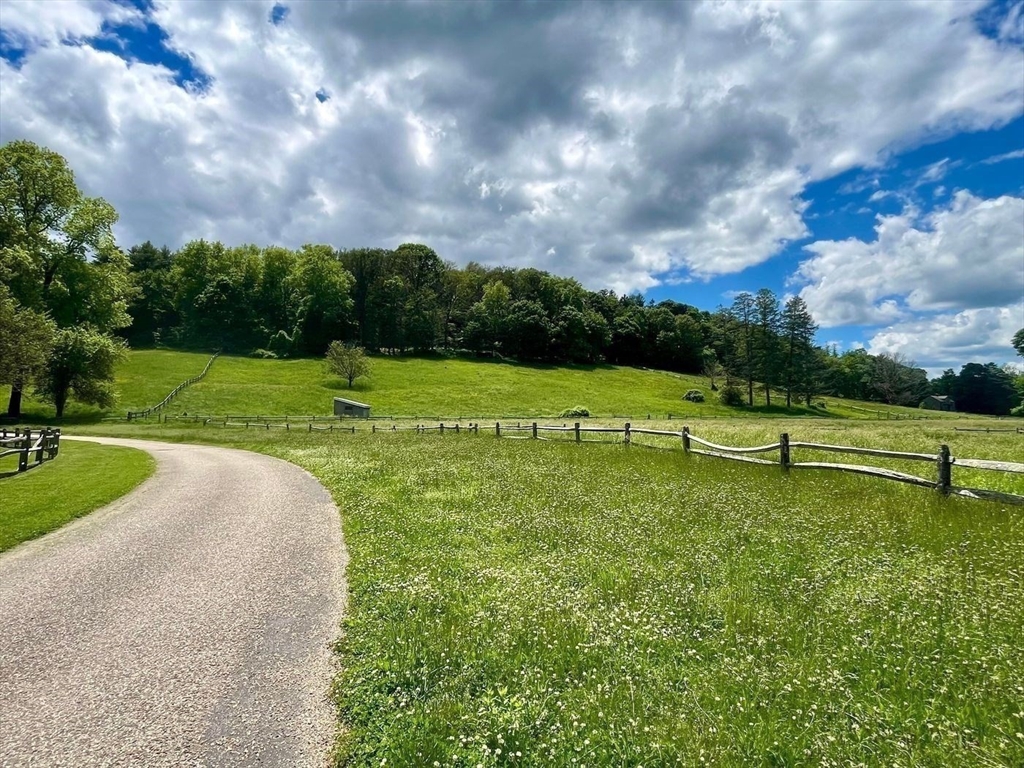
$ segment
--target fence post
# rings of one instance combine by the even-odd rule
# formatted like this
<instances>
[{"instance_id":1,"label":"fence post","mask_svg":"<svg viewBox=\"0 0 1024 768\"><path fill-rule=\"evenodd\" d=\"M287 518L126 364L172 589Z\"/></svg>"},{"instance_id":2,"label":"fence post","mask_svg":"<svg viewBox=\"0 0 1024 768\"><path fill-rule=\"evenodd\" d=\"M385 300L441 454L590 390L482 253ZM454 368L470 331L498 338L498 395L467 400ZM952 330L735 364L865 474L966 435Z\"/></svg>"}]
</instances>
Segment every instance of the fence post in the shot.
<instances>
[{"instance_id":1,"label":"fence post","mask_svg":"<svg viewBox=\"0 0 1024 768\"><path fill-rule=\"evenodd\" d=\"M937 490L944 494L948 494L952 485L951 478L952 462L948 445L942 444L940 446L938 458L938 479Z\"/></svg>"},{"instance_id":2,"label":"fence post","mask_svg":"<svg viewBox=\"0 0 1024 768\"><path fill-rule=\"evenodd\" d=\"M28 470L28 464L29 448L31 444L31 429L26 428L24 431L24 446L22 451L19 455L19 461L18 472L23 472Z\"/></svg>"},{"instance_id":3,"label":"fence post","mask_svg":"<svg viewBox=\"0 0 1024 768\"><path fill-rule=\"evenodd\" d=\"M457 434L460 433L460 423L457 422L455 426L455 430Z\"/></svg>"},{"instance_id":4,"label":"fence post","mask_svg":"<svg viewBox=\"0 0 1024 768\"><path fill-rule=\"evenodd\" d=\"M496 437L500 438L501 434L500 422L496 422L495 427Z\"/></svg>"},{"instance_id":5,"label":"fence post","mask_svg":"<svg viewBox=\"0 0 1024 768\"><path fill-rule=\"evenodd\" d=\"M788 470L790 463L790 439L788 433L782 433L780 436L780 463L784 470Z\"/></svg>"},{"instance_id":6,"label":"fence post","mask_svg":"<svg viewBox=\"0 0 1024 768\"><path fill-rule=\"evenodd\" d=\"M538 426L536 422L532 422L532 438L535 439L538 437Z\"/></svg>"},{"instance_id":7,"label":"fence post","mask_svg":"<svg viewBox=\"0 0 1024 768\"><path fill-rule=\"evenodd\" d=\"M631 434L630 432L631 428L631 424L626 421L624 429L624 444L629 445L631 441Z\"/></svg>"},{"instance_id":8,"label":"fence post","mask_svg":"<svg viewBox=\"0 0 1024 768\"><path fill-rule=\"evenodd\" d=\"M371 432L375 434L376 430L375 424L372 424L371 427Z\"/></svg>"},{"instance_id":9,"label":"fence post","mask_svg":"<svg viewBox=\"0 0 1024 768\"><path fill-rule=\"evenodd\" d=\"M580 429L580 422L575 422L574 427L575 436L575 440L577 443L581 442Z\"/></svg>"},{"instance_id":10,"label":"fence post","mask_svg":"<svg viewBox=\"0 0 1024 768\"><path fill-rule=\"evenodd\" d=\"M439 434L443 435L444 431L444 426L443 422L440 422L439 427Z\"/></svg>"},{"instance_id":11,"label":"fence post","mask_svg":"<svg viewBox=\"0 0 1024 768\"><path fill-rule=\"evenodd\" d=\"M682 441L684 452L690 452L690 439L689 430L688 426L684 426L682 430Z\"/></svg>"}]
</instances>

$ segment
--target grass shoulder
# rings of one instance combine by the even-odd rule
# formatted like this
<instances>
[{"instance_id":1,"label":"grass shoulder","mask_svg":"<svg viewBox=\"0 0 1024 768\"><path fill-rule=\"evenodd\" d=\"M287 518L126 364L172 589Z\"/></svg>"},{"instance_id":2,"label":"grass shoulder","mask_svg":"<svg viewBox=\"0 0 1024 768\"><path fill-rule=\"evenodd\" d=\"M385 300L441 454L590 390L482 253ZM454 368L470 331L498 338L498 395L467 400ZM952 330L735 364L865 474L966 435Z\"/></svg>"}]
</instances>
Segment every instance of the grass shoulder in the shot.
<instances>
[{"instance_id":1,"label":"grass shoulder","mask_svg":"<svg viewBox=\"0 0 1024 768\"><path fill-rule=\"evenodd\" d=\"M151 475L155 468L155 462L149 454L135 449L61 439L60 454L55 459L27 472L0 479L0 495L3 499L0 509L0 551L50 532L123 496ZM0 472L13 467L0 466Z\"/></svg>"}]
</instances>

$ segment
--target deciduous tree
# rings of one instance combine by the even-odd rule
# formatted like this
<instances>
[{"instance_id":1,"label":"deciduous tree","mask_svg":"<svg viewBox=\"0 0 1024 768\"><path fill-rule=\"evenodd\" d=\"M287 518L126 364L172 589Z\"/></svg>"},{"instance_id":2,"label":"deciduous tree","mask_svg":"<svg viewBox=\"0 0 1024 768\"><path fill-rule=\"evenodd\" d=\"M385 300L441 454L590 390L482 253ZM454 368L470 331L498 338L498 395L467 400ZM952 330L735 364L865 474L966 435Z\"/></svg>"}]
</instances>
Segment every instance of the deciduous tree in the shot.
<instances>
[{"instance_id":1,"label":"deciduous tree","mask_svg":"<svg viewBox=\"0 0 1024 768\"><path fill-rule=\"evenodd\" d=\"M329 345L326 355L326 366L329 373L336 375L347 380L350 389L356 379L370 375L370 362L362 347L346 344L341 341L334 341Z\"/></svg>"}]
</instances>

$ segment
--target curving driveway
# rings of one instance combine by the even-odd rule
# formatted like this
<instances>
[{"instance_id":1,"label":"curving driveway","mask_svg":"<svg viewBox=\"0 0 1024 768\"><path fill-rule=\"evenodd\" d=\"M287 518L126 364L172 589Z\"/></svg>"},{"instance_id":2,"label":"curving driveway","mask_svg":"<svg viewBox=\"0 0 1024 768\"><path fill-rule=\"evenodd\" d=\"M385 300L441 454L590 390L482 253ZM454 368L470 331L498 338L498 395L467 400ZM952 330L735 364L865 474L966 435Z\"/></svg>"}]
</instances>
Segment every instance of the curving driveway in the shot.
<instances>
[{"instance_id":1,"label":"curving driveway","mask_svg":"<svg viewBox=\"0 0 1024 768\"><path fill-rule=\"evenodd\" d=\"M96 442L141 448L157 458L157 473L126 497L53 533L0 555L0 766L319 766L326 763L336 727L328 689L333 674L331 644L337 637L346 596L344 574L347 559L337 508L324 488L309 473L283 461L248 452L212 447L102 438Z\"/></svg>"}]
</instances>

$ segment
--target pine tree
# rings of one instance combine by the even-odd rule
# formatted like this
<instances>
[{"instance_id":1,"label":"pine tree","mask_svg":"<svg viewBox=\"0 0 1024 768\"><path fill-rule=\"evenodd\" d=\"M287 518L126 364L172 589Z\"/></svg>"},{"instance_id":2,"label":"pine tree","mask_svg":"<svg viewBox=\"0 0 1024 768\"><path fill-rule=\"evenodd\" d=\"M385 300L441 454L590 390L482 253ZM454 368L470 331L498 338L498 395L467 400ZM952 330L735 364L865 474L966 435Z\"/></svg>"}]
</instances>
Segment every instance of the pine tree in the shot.
<instances>
[{"instance_id":1,"label":"pine tree","mask_svg":"<svg viewBox=\"0 0 1024 768\"><path fill-rule=\"evenodd\" d=\"M782 316L782 331L784 347L784 362L783 373L786 390L787 407L791 407L793 391L799 391L807 393L810 400L811 380L814 375L815 359L813 341L817 328L804 300L797 295L787 300Z\"/></svg>"},{"instance_id":2,"label":"pine tree","mask_svg":"<svg viewBox=\"0 0 1024 768\"><path fill-rule=\"evenodd\" d=\"M770 289L762 288L756 294L754 304L756 319L756 373L763 383L766 399L766 405L771 406L771 387L777 383L781 368L780 351L780 334L781 316L779 300Z\"/></svg>"}]
</instances>

